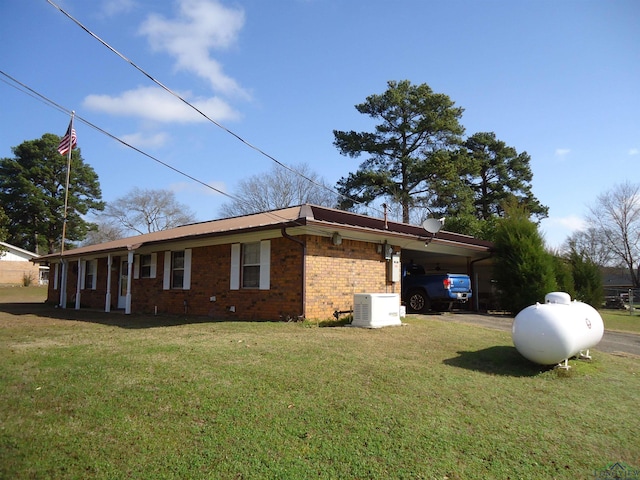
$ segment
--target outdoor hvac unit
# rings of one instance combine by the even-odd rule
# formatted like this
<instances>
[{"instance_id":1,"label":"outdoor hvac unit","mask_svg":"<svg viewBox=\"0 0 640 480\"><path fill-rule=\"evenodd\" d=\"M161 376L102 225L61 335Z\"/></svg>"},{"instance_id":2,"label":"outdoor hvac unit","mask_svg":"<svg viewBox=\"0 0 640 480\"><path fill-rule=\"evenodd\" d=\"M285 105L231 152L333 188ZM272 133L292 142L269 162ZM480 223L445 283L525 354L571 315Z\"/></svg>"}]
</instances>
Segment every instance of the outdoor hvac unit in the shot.
<instances>
[{"instance_id":1,"label":"outdoor hvac unit","mask_svg":"<svg viewBox=\"0 0 640 480\"><path fill-rule=\"evenodd\" d=\"M354 295L354 308L352 326L373 328L377 328L387 326L401 325L400 312L400 300L398 294L385 294L363 293Z\"/></svg>"}]
</instances>

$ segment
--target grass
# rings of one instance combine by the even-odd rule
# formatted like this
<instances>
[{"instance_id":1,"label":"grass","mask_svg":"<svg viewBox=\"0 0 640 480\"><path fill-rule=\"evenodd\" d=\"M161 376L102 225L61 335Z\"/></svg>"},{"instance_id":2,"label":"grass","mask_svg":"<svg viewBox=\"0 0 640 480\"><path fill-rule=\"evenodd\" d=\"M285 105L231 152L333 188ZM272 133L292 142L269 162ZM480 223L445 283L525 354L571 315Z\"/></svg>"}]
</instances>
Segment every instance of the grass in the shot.
<instances>
[{"instance_id":1,"label":"grass","mask_svg":"<svg viewBox=\"0 0 640 480\"><path fill-rule=\"evenodd\" d=\"M602 316L605 327L607 330L626 331L624 332L640 333L640 304L632 312L621 310L600 310L599 312Z\"/></svg>"},{"instance_id":2,"label":"grass","mask_svg":"<svg viewBox=\"0 0 640 480\"><path fill-rule=\"evenodd\" d=\"M569 361L573 368L567 372L540 367L525 360L514 350L509 333L440 321L436 318L407 317L407 326L373 330L339 327L323 329L311 323L215 322L54 309L40 304L4 304L0 307L0 478L166 478L254 479L259 478L320 478L495 479L589 478L613 461L640 468L638 404L640 400L640 364L637 358L615 356L593 351L593 361Z\"/></svg>"},{"instance_id":3,"label":"grass","mask_svg":"<svg viewBox=\"0 0 640 480\"><path fill-rule=\"evenodd\" d=\"M32 303L45 302L47 295L47 286L31 286L27 287L19 286L6 286L0 285L0 303L21 303L23 302Z\"/></svg>"}]
</instances>

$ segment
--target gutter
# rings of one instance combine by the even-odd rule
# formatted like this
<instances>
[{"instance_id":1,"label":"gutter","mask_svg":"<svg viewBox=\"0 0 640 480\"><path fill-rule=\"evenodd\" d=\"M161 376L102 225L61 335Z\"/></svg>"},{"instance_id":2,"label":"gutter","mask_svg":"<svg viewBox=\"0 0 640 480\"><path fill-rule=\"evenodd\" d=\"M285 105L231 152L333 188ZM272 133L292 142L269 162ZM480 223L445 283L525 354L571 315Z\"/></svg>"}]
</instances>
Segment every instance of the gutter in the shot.
<instances>
[{"instance_id":1,"label":"gutter","mask_svg":"<svg viewBox=\"0 0 640 480\"><path fill-rule=\"evenodd\" d=\"M301 313L303 319L305 316L306 294L306 244L304 241L290 235L286 231L286 227L281 227L281 233L283 237L294 242L298 244L302 247L301 270Z\"/></svg>"}]
</instances>

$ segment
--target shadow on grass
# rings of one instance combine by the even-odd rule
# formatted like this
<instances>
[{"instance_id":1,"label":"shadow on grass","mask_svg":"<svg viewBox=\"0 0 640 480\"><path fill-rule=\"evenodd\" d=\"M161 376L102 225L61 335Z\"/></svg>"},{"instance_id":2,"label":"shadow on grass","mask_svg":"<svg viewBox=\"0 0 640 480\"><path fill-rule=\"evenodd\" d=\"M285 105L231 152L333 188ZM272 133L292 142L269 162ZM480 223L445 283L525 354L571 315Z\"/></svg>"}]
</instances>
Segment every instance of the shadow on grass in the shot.
<instances>
[{"instance_id":1,"label":"shadow on grass","mask_svg":"<svg viewBox=\"0 0 640 480\"><path fill-rule=\"evenodd\" d=\"M531 362L526 359L512 346L495 346L476 351L463 351L459 352L457 357L443 360L443 363L450 366L472 370L494 375L500 375L518 377L528 377L535 376L549 369L549 367L538 365Z\"/></svg>"},{"instance_id":2,"label":"shadow on grass","mask_svg":"<svg viewBox=\"0 0 640 480\"><path fill-rule=\"evenodd\" d=\"M204 323L216 323L223 321L207 317L197 316L161 315L137 314L125 315L123 311L107 312L97 310L85 309L76 310L72 308L63 309L51 304L41 303L16 303L0 303L0 314L7 314L16 316L33 315L54 320L64 320L84 322L118 327L126 329L132 329L155 328Z\"/></svg>"},{"instance_id":3,"label":"shadow on grass","mask_svg":"<svg viewBox=\"0 0 640 480\"><path fill-rule=\"evenodd\" d=\"M337 320L325 320L318 322L318 326L321 327L343 327L351 324L352 321L352 317L346 317L348 318L344 318Z\"/></svg>"}]
</instances>

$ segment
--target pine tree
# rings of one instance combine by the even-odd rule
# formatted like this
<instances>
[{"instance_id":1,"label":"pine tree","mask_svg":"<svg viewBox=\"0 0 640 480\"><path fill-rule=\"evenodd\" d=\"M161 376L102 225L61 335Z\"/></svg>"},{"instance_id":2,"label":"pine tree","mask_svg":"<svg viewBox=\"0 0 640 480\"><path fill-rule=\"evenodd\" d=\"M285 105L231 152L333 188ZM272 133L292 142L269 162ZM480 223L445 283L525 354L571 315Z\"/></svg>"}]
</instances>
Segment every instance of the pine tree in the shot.
<instances>
[{"instance_id":1,"label":"pine tree","mask_svg":"<svg viewBox=\"0 0 640 480\"><path fill-rule=\"evenodd\" d=\"M536 224L529 219L529 212L524 208L512 203L505 207L506 216L498 224L495 241L496 257L494 268L494 277L497 282L500 293L501 306L515 315L524 308L537 302L542 303L546 294L556 289L556 283L551 255L545 249L544 242L539 232Z\"/></svg>"},{"instance_id":2,"label":"pine tree","mask_svg":"<svg viewBox=\"0 0 640 480\"><path fill-rule=\"evenodd\" d=\"M27 141L12 149L16 157L0 159L0 202L9 220L7 242L28 250L52 253L60 248L63 224L67 158L56 151L61 138L54 134L46 133L39 139ZM72 151L68 203L66 238L70 241L79 241L85 237L90 226L82 217L91 210L101 210L105 207L101 199L101 191L97 175L93 168L83 161L79 148Z\"/></svg>"}]
</instances>

